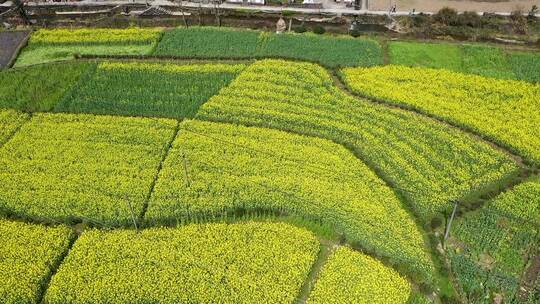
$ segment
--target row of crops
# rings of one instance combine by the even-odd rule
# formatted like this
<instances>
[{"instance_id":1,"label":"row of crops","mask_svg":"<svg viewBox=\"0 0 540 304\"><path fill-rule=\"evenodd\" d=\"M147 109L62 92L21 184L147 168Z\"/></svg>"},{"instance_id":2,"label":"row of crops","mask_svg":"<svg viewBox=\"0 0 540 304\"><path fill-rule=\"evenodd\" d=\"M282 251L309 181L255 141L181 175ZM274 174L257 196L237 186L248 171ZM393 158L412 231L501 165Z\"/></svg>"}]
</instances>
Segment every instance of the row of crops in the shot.
<instances>
[{"instance_id":1,"label":"row of crops","mask_svg":"<svg viewBox=\"0 0 540 304\"><path fill-rule=\"evenodd\" d=\"M389 43L388 48L390 63L399 65L425 67L432 68L445 69L457 72L475 74L487 77L521 80L532 82L540 82L540 55L534 52L518 51L506 51L501 48L481 45L441 43L428 43L406 42L395 41Z\"/></svg>"},{"instance_id":2,"label":"row of crops","mask_svg":"<svg viewBox=\"0 0 540 304\"><path fill-rule=\"evenodd\" d=\"M81 61L17 68L0 73L0 107L40 113L24 113L12 110L0 110L0 212L4 215L49 223L88 223L101 228L138 225L157 226L196 221L218 221L226 215L248 212L291 214L331 227L349 244L376 256L418 283L437 285L437 271L422 226L450 212L449 202L516 176L520 166L512 157L477 138L433 119L351 96L336 88L331 74L316 64L277 60L219 63L187 63L155 61ZM293 253L277 244L298 232L288 230L280 236L263 228L255 246L236 251L259 230L251 226L237 238L227 237L229 225L207 233L215 224L141 230L94 230L83 232L49 286L47 280L67 245L41 263L42 271L26 288L27 295L53 303L108 301L113 294L117 302L181 302L180 295L203 302L292 302L298 296L320 249L317 240L312 251L306 243L287 243L298 250ZM320 62L331 67L347 65L373 66L382 62L382 52L375 41L318 36L265 34L258 32L195 28L169 31L149 30L133 40L138 32L108 36L107 31L38 31L25 52L48 48L61 55L63 48L78 48L62 54L66 59L91 47L104 47L103 55L116 55L105 50L107 46L147 47L140 54L177 57L230 58L286 57ZM413 97L419 85L438 85L429 91L445 112L432 112L419 106L413 107L462 126L512 149L528 162L537 164L534 145L539 136L530 129L538 115L534 98L535 85L419 68L428 78L406 79L397 66L379 68L342 70L345 81L358 94L406 106L409 101L382 94L405 91ZM308 303L356 302L385 303L424 302L411 296L411 286L401 275L374 259L347 248L334 250L318 277ZM471 282L483 285L485 247L471 240L466 247L456 247L451 265L462 288ZM525 252L512 250L488 254L495 260L511 263L492 273L503 273L513 285L503 292L510 295L520 283L516 278L528 265L519 261ZM527 226L512 224L517 236L507 247L524 248L539 241L522 230ZM343 51L368 43L350 57L327 55L340 38L349 43ZM503 104L473 117L467 113L487 97ZM365 75L385 68L390 72L383 91L369 91L381 84ZM480 236L484 226L501 230L500 219L493 227L483 218L473 225ZM455 237L457 243L468 241L461 231L469 218L463 218ZM473 81L476 85L470 97L456 89ZM515 196L514 201L524 202L531 187ZM255 54L243 38L247 33L253 36ZM196 249L194 245L218 247L217 251ZM276 268L276 273L260 273L267 267ZM499 293L498 280L488 290ZM467 100L465 104L451 104L456 98ZM69 233L63 239L69 245L74 236ZM277 261L273 250L284 251ZM510 132L506 141L496 136ZM272 290L261 294L270 281ZM488 133L498 123L498 133ZM478 287L464 292L474 295ZM292 259L296 264L280 265ZM178 260L187 263L178 269ZM0 289L0 298L9 293ZM207 291L208 286L220 287Z\"/></svg>"},{"instance_id":3,"label":"row of crops","mask_svg":"<svg viewBox=\"0 0 540 304\"><path fill-rule=\"evenodd\" d=\"M425 246L422 234L391 189L384 185L369 168L357 160L351 152L331 141L307 137L271 130L197 121L184 121L177 129L177 121L161 119L41 113L34 115L0 150L1 209L19 217L48 222L90 222L103 227L130 226L133 214L142 216L145 210L145 223L156 224L192 220L198 218L218 218L239 209L250 211L273 210L321 221L369 251L394 260L396 264L407 265L406 269L429 281L434 270ZM163 158L177 131L178 133L164 162ZM391 225L396 220L400 222L399 226ZM299 157L299 153L313 158ZM304 168L299 162L310 165ZM329 172L321 176L321 170Z\"/></svg>"},{"instance_id":4,"label":"row of crops","mask_svg":"<svg viewBox=\"0 0 540 304\"><path fill-rule=\"evenodd\" d=\"M357 156L374 168L403 195L409 196L414 204L411 208L426 222L452 207L448 202L511 174L517 170L517 166L509 156L474 138L463 132L422 116L376 104L364 99L351 97L335 87L328 72L319 66L309 63L295 63L278 60L263 60L251 65L227 87L201 107L196 117L200 119L259 126L328 139L349 148Z\"/></svg>"},{"instance_id":5,"label":"row of crops","mask_svg":"<svg viewBox=\"0 0 540 304\"><path fill-rule=\"evenodd\" d=\"M288 224L268 221L256 222L191 224L177 227L147 229L138 232L134 230L86 230L78 237L70 228L63 226L52 227L0 220L0 241L8 245L0 247L0 297L3 303L36 303L42 300L48 303L167 303L292 303L297 299L321 248L319 241L311 231ZM313 293L309 294L308 303L342 303L346 302L377 303L406 303L411 293L411 284L399 274L375 259L346 247L337 247L330 255L321 272L321 279L316 282ZM343 275L341 267L351 267L351 273ZM358 286L354 294L350 294L351 286ZM58 271L52 273L59 263Z\"/></svg>"},{"instance_id":6,"label":"row of crops","mask_svg":"<svg viewBox=\"0 0 540 304\"><path fill-rule=\"evenodd\" d=\"M310 34L277 34L248 30L206 27L194 27L168 30L158 28L100 29L87 29L69 30L65 29L39 30L33 34L28 45L17 59L16 66L20 66L73 58L74 55L129 56L147 56L210 59L242 59L275 57L311 61L330 67L383 65L384 51L377 40L339 36L330 36ZM483 45L462 45L446 43L427 43L390 41L382 43L387 44L388 63L400 65L439 68L497 78L523 80L531 82L539 82L540 56L532 52L503 50L502 48Z\"/></svg>"},{"instance_id":7,"label":"row of crops","mask_svg":"<svg viewBox=\"0 0 540 304\"><path fill-rule=\"evenodd\" d=\"M327 66L369 66L383 63L380 45L375 41L367 39L355 39L351 37L338 37L290 34L280 35L265 32L201 27L194 27L187 29L166 30L157 28L147 29L134 28L125 30L90 29L74 30L40 30L33 34L28 45L19 56L15 66L22 66L72 58L76 55L101 55L110 56L119 55L134 56L151 55L161 57L203 58L254 58L277 57L315 61Z\"/></svg>"},{"instance_id":8,"label":"row of crops","mask_svg":"<svg viewBox=\"0 0 540 304\"><path fill-rule=\"evenodd\" d=\"M18 216L50 222L88 221L102 227L130 225L134 214L146 223L168 223L196 218L215 218L241 210L274 210L308 217L332 226L350 242L387 259L421 281L432 282L434 269L422 233L406 210L411 207L425 223L451 209L450 201L514 174L519 168L509 156L464 133L428 118L346 95L335 87L328 72L314 64L264 59L248 66L241 64L180 64L149 62L87 62L67 64L82 67L78 84L57 89L65 94L42 109L80 113L170 117L177 118L193 117L222 123L182 122L167 119L59 114L35 114L2 149L4 195L3 208ZM5 96L17 96L14 108L33 109L32 90L22 87L19 96L8 92L14 88L6 87ZM203 83L217 83L213 86L185 85L186 74L194 75ZM384 182L395 186L401 194L408 197L408 206L403 204ZM148 94L148 85L154 79L164 79L154 93ZM19 80L19 70L3 72L7 80ZM67 68L63 65L48 65L53 75ZM253 126L244 130L221 122ZM31 72L24 80L30 84L37 79ZM380 180L369 168L375 168L386 180ZM41 69L45 66L35 66L24 70ZM14 119L12 130L18 126L18 119ZM367 163L368 167L357 161L356 156ZM391 225L398 218L401 226ZM278 129L289 133L268 130L264 128ZM362 184L364 191L357 191Z\"/></svg>"},{"instance_id":9,"label":"row of crops","mask_svg":"<svg viewBox=\"0 0 540 304\"><path fill-rule=\"evenodd\" d=\"M343 70L345 82L357 93L418 110L441 118L471 130L514 151L536 165L540 165L540 135L538 126L540 125L540 85L520 81L502 80L458 73L445 70L439 70L398 66L385 66L370 68L350 68Z\"/></svg>"},{"instance_id":10,"label":"row of crops","mask_svg":"<svg viewBox=\"0 0 540 304\"><path fill-rule=\"evenodd\" d=\"M503 293L508 302L517 302L538 303L540 295L532 293L520 298L518 292L524 276L524 272L531 264L535 255L539 254L540 234L540 180L534 178L502 194L482 208L457 220L450 243L449 255L454 272L468 299L472 303L480 303L487 302L484 295L494 293ZM536 284L540 284L539 277Z\"/></svg>"}]
</instances>

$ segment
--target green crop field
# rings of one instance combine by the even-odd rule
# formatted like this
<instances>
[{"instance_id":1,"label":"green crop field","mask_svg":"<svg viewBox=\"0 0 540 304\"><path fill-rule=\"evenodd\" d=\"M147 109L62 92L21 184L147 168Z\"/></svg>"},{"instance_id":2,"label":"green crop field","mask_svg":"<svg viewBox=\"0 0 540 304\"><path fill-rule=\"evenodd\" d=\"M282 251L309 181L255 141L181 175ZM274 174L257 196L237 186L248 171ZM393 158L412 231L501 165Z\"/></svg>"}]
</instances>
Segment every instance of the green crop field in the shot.
<instances>
[{"instance_id":1,"label":"green crop field","mask_svg":"<svg viewBox=\"0 0 540 304\"><path fill-rule=\"evenodd\" d=\"M253 56L257 49L257 44L259 33L255 31L224 29L220 29L209 27L197 27L189 29L183 29L179 28L166 32L162 40L153 54L160 56L173 56L201 58L244 58Z\"/></svg>"},{"instance_id":2,"label":"green crop field","mask_svg":"<svg viewBox=\"0 0 540 304\"><path fill-rule=\"evenodd\" d=\"M522 273L528 265L528 260L538 253L538 244L540 237L535 231L540 225L540 180L534 180L521 184L499 196L482 209L459 220L456 226L453 245L451 252L452 262L456 270L457 277L468 293L478 299L482 297L482 289L486 288L493 291L502 290L512 298L517 299L516 291L518 290Z\"/></svg>"},{"instance_id":3,"label":"green crop field","mask_svg":"<svg viewBox=\"0 0 540 304\"><path fill-rule=\"evenodd\" d=\"M40 29L37 25L13 67L0 72L0 304L176 303L265 303L316 304L320 303L443 304L540 303L540 52L529 46L512 47L492 44L404 41L377 35L357 37L333 34L287 33L217 27Z\"/></svg>"},{"instance_id":4,"label":"green crop field","mask_svg":"<svg viewBox=\"0 0 540 304\"><path fill-rule=\"evenodd\" d=\"M17 109L27 111L48 111L52 110L62 97L80 78L84 73L92 67L92 63L83 63L71 62L66 64L44 65L40 65L9 70L5 72L0 73L0 82L2 85L0 88L0 107Z\"/></svg>"},{"instance_id":5,"label":"green crop field","mask_svg":"<svg viewBox=\"0 0 540 304\"><path fill-rule=\"evenodd\" d=\"M176 118L193 117L201 104L205 102L212 96L218 93L221 88L225 86L243 69L245 65L214 65L210 64L200 65L186 65L142 63L125 63L105 62L99 64L95 73L79 86L71 91L71 94L56 106L55 111L65 112L126 115L131 116L143 116Z\"/></svg>"},{"instance_id":6,"label":"green crop field","mask_svg":"<svg viewBox=\"0 0 540 304\"><path fill-rule=\"evenodd\" d=\"M390 63L398 65L444 69L458 72L474 74L482 76L503 79L513 79L539 83L540 71L539 73L540 53L526 52L506 51L501 48L491 46L466 44L462 45L446 43L426 43L395 41L389 43L389 53Z\"/></svg>"},{"instance_id":7,"label":"green crop field","mask_svg":"<svg viewBox=\"0 0 540 304\"><path fill-rule=\"evenodd\" d=\"M267 60L253 64L218 95L210 99L200 110L197 118L269 127L328 139L350 148L364 161L372 165L386 178L397 186L397 190L413 198L413 208L427 221L449 208L448 200L459 198L460 194L474 191L476 187L489 183L511 173L516 167L512 160L503 154L461 132L421 116L375 104L359 98L353 98L336 89L328 73L314 64Z\"/></svg>"}]
</instances>

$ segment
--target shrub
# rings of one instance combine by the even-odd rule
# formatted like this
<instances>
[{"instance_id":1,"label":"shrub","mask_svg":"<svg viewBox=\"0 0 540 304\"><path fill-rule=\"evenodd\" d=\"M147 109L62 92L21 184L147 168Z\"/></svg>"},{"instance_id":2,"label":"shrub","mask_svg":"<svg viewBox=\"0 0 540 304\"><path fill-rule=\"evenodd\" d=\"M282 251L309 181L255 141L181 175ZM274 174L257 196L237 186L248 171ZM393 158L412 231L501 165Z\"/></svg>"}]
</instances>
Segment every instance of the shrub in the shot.
<instances>
[{"instance_id":1,"label":"shrub","mask_svg":"<svg viewBox=\"0 0 540 304\"><path fill-rule=\"evenodd\" d=\"M527 18L522 14L524 13L520 10L516 10L511 13L510 18L514 32L518 34L523 34L523 35L527 34L528 30L528 25Z\"/></svg>"},{"instance_id":2,"label":"shrub","mask_svg":"<svg viewBox=\"0 0 540 304\"><path fill-rule=\"evenodd\" d=\"M361 31L357 29L354 29L350 31L350 34L351 36L356 38L362 35L362 32Z\"/></svg>"},{"instance_id":3,"label":"shrub","mask_svg":"<svg viewBox=\"0 0 540 304\"><path fill-rule=\"evenodd\" d=\"M313 32L317 34L324 34L326 32L325 28L321 25L315 25L313 28Z\"/></svg>"},{"instance_id":4,"label":"shrub","mask_svg":"<svg viewBox=\"0 0 540 304\"><path fill-rule=\"evenodd\" d=\"M303 33L307 31L306 27L304 27L306 26L302 24L294 27L293 28L294 32L299 33Z\"/></svg>"},{"instance_id":5,"label":"shrub","mask_svg":"<svg viewBox=\"0 0 540 304\"><path fill-rule=\"evenodd\" d=\"M456 10L452 8L446 7L441 8L436 14L433 15L433 18L435 21L444 25L456 25L458 20L458 15Z\"/></svg>"},{"instance_id":6,"label":"shrub","mask_svg":"<svg viewBox=\"0 0 540 304\"><path fill-rule=\"evenodd\" d=\"M464 26L475 27L480 27L482 24L482 20L481 18L476 12L472 11L466 11L459 15L457 21L460 25Z\"/></svg>"}]
</instances>

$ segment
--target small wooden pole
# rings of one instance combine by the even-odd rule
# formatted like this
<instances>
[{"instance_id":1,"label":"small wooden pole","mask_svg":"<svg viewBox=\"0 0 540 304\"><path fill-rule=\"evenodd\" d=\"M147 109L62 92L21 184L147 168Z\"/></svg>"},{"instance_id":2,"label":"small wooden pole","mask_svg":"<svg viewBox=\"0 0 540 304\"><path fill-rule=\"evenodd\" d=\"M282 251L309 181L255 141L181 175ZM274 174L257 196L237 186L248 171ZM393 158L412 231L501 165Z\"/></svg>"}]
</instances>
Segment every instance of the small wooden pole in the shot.
<instances>
[{"instance_id":1,"label":"small wooden pole","mask_svg":"<svg viewBox=\"0 0 540 304\"><path fill-rule=\"evenodd\" d=\"M450 228L451 230L451 225L456 213L458 206L459 202L457 200L455 201L454 202L454 206L453 211L447 225L444 238L443 247L444 249L446 246L446 242L449 236Z\"/></svg>"}]
</instances>

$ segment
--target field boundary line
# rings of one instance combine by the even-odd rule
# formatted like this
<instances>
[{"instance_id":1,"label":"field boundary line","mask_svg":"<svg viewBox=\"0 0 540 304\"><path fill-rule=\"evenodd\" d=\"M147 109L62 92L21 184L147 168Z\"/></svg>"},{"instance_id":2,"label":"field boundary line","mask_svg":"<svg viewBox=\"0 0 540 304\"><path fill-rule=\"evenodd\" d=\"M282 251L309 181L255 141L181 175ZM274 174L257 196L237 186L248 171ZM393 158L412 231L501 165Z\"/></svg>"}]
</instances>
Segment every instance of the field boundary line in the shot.
<instances>
[{"instance_id":1,"label":"field boundary line","mask_svg":"<svg viewBox=\"0 0 540 304\"><path fill-rule=\"evenodd\" d=\"M9 134L3 142L0 142L0 149L4 147L20 130L22 127L28 123L29 123L33 116L33 113L31 112L21 112L27 114L28 116L24 121Z\"/></svg>"},{"instance_id":2,"label":"field boundary line","mask_svg":"<svg viewBox=\"0 0 540 304\"><path fill-rule=\"evenodd\" d=\"M46 293L50 286L53 277L57 272L59 268L64 262L64 261L71 251L75 243L78 239L82 231L79 233L74 227L70 227L72 230L73 236L70 237L68 246L67 247L59 258L51 265L50 270L51 270L49 274L42 283L40 292L37 299L36 303L45 304L45 297Z\"/></svg>"},{"instance_id":3,"label":"field boundary line","mask_svg":"<svg viewBox=\"0 0 540 304\"><path fill-rule=\"evenodd\" d=\"M157 168L152 182L150 186L150 189L144 201L142 210L137 219L138 226L141 226L148 208L149 203L154 191L155 186L159 177L161 171L163 167L163 165L171 150L174 142L178 135L180 130L180 125L181 121L177 119L176 125L170 140L169 141L160 161Z\"/></svg>"},{"instance_id":4,"label":"field boundary line","mask_svg":"<svg viewBox=\"0 0 540 304\"><path fill-rule=\"evenodd\" d=\"M309 298L324 266L325 266L329 259L330 255L334 252L335 248L338 244L328 240L319 239L320 245L320 250L318 254L317 258L314 262L306 278L294 303L297 304L305 304ZM394 269L393 267L390 269ZM379 261L379 259L376 260Z\"/></svg>"},{"instance_id":5,"label":"field boundary line","mask_svg":"<svg viewBox=\"0 0 540 304\"><path fill-rule=\"evenodd\" d=\"M520 155L502 145L487 138L476 132L450 122L428 113L424 113L413 108L394 104L382 99L375 98L361 94L355 93L344 81L342 75L338 69L329 71L335 86L343 92L353 98L361 98L369 102L393 109L404 111L411 114L426 118L458 131L468 136L473 140L477 140L504 154L512 160L516 165L517 169L496 180L481 186L480 189L461 195L457 200L463 200L470 201L471 199L476 200L480 197L486 196L491 199L519 184L525 181L534 174L538 170ZM380 170L378 170L376 164L369 164L370 168L376 172L378 176L388 184L391 188L396 189L393 182L386 179ZM481 208L484 204L475 204L474 208L469 208L464 212L459 212L458 217L464 214ZM416 217L418 217L415 212L411 210Z\"/></svg>"},{"instance_id":6,"label":"field boundary line","mask_svg":"<svg viewBox=\"0 0 540 304\"><path fill-rule=\"evenodd\" d=\"M525 167L536 166L529 163L529 159L528 161L512 148L495 141L488 136L484 135L473 129L465 126L437 116L412 106L399 105L380 98L373 97L363 94L355 92L346 84L341 73L338 69L335 69L330 71L336 87L348 95L354 98L361 98L369 101L373 103L385 106L389 108L401 110L433 120L447 126L465 133L471 137L480 141L505 154L511 158L521 167Z\"/></svg>"}]
</instances>

